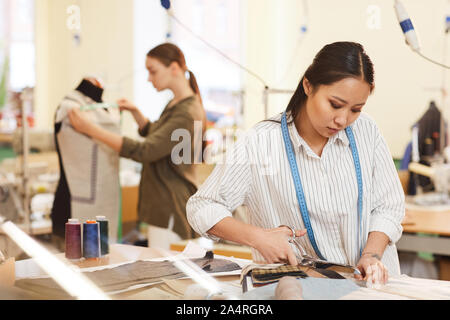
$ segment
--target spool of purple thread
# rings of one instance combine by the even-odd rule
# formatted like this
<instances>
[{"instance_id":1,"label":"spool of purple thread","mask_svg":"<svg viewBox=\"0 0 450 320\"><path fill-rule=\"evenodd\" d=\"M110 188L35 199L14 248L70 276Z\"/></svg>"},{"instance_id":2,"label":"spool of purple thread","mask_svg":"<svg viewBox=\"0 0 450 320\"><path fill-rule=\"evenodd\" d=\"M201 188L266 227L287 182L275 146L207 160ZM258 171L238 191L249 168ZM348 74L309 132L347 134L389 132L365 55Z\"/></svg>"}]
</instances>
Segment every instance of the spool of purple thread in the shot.
<instances>
[{"instance_id":1,"label":"spool of purple thread","mask_svg":"<svg viewBox=\"0 0 450 320\"><path fill-rule=\"evenodd\" d=\"M65 258L72 260L76 260L81 259L82 255L81 244L81 224L78 219L69 219L65 226Z\"/></svg>"}]
</instances>

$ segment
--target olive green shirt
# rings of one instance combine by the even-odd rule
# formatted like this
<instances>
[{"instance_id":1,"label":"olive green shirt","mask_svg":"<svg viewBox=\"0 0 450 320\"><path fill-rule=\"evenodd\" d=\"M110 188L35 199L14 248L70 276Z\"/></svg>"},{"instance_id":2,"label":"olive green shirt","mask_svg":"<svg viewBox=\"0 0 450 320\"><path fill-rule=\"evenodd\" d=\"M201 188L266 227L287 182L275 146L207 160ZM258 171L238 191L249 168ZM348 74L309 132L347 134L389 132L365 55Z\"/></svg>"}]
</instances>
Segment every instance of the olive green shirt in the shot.
<instances>
[{"instance_id":1,"label":"olive green shirt","mask_svg":"<svg viewBox=\"0 0 450 320\"><path fill-rule=\"evenodd\" d=\"M174 225L173 230L184 239L192 239L195 235L186 218L186 204L189 198L196 192L198 187L197 176L197 167L200 162L199 158L194 159L194 151L198 151L198 142L202 151L202 139L206 121L206 114L200 102L196 96L191 96L180 101L173 106L167 105L156 122L148 122L146 126L139 131L140 136L146 137L144 141L137 141L124 136L120 156L132 159L143 164L139 189L138 216L140 221L163 228L168 228L170 216L174 217ZM190 157L184 157L185 161L176 165L172 160L173 150L179 151L182 141L191 147L182 151L190 152ZM190 141L186 141L176 133L189 134ZM181 155L179 159L187 155L182 152L173 152L177 155ZM175 132L173 139L172 135L176 129L182 129Z\"/></svg>"}]
</instances>

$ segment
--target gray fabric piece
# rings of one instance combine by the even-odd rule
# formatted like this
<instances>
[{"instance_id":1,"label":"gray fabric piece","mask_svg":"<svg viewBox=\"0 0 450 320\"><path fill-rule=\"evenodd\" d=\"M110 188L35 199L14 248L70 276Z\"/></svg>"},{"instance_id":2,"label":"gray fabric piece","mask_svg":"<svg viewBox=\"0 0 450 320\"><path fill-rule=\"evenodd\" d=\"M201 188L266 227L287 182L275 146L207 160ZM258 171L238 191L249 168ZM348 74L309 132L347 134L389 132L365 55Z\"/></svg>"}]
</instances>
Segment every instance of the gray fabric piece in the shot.
<instances>
[{"instance_id":1,"label":"gray fabric piece","mask_svg":"<svg viewBox=\"0 0 450 320\"><path fill-rule=\"evenodd\" d=\"M79 218L81 223L87 220L94 220L97 215L105 216L109 221L109 240L112 244L117 241L119 223L120 201L119 154L105 145L75 131L71 125L68 116L68 110L95 102L78 91L74 91L65 98L59 107L56 114L56 122L62 122L61 130L57 135L58 142L71 197L71 210L72 218ZM100 109L85 111L89 119L97 125L113 133L120 134L120 117L119 110L111 108L107 110Z\"/></svg>"},{"instance_id":2,"label":"gray fabric piece","mask_svg":"<svg viewBox=\"0 0 450 320\"><path fill-rule=\"evenodd\" d=\"M181 271L170 261L137 261L135 262L123 265L113 268L83 273L101 289L106 292L112 292L122 290L135 285L158 282L161 279L178 279L186 275ZM52 298L69 298L68 294L51 278L40 278L38 279L23 279L16 281L15 286L20 288L25 289L46 295ZM199 266L207 273L212 273L232 271L241 269L239 265L224 259L211 259L199 258L190 260Z\"/></svg>"},{"instance_id":3,"label":"gray fabric piece","mask_svg":"<svg viewBox=\"0 0 450 320\"><path fill-rule=\"evenodd\" d=\"M299 279L303 292L303 300L336 300L358 289L360 287L350 280L346 279L328 279L308 277L304 279ZM275 292L278 282L257 288L242 294L241 299L246 300L275 300Z\"/></svg>"},{"instance_id":4,"label":"gray fabric piece","mask_svg":"<svg viewBox=\"0 0 450 320\"><path fill-rule=\"evenodd\" d=\"M0 185L0 211L2 216L8 221L17 221L20 217L20 211L22 210L22 206L21 202L20 197L13 184L5 184Z\"/></svg>"},{"instance_id":5,"label":"gray fabric piece","mask_svg":"<svg viewBox=\"0 0 450 320\"><path fill-rule=\"evenodd\" d=\"M438 265L436 261L428 261L419 257L417 253L401 252L399 255L400 265L402 273L411 277L419 278L432 279L439 280L439 269Z\"/></svg>"}]
</instances>

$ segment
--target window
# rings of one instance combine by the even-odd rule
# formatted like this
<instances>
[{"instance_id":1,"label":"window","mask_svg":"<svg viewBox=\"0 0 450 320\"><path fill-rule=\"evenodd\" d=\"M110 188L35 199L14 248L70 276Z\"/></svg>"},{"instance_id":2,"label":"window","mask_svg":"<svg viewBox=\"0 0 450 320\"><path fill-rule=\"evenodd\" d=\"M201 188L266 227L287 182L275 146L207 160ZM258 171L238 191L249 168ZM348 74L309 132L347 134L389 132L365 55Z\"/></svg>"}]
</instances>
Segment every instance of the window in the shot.
<instances>
[{"instance_id":1,"label":"window","mask_svg":"<svg viewBox=\"0 0 450 320\"><path fill-rule=\"evenodd\" d=\"M26 88L33 88L35 85L35 56L34 33L34 0L0 0L0 110L2 113L2 130L6 131L15 129L14 112L14 106L7 103L10 92L19 92Z\"/></svg>"},{"instance_id":2,"label":"window","mask_svg":"<svg viewBox=\"0 0 450 320\"><path fill-rule=\"evenodd\" d=\"M182 49L186 57L188 67L195 75L199 85L210 126L217 128L224 128L239 125L241 121L242 97L241 71L238 67L223 56L224 55L237 62L242 61L241 30L241 5L239 0L178 0L172 2L174 15L180 23L176 21L171 22L172 41ZM223 55L216 51L211 46L217 48Z\"/></svg>"},{"instance_id":3,"label":"window","mask_svg":"<svg viewBox=\"0 0 450 320\"><path fill-rule=\"evenodd\" d=\"M134 99L136 104L145 115L152 121L158 119L165 105L171 97L170 92L157 93L147 81L148 75L145 66L145 58L148 51L155 46L168 41L172 42L179 46L185 55L188 68L195 74L207 114L208 122L208 129L205 137L209 145L206 161L215 161L210 159L224 151L230 140L234 140L235 133L233 129L240 126L242 122L243 94L240 68L225 57L241 63L243 53L240 29L242 28L241 17L241 0L171 0L171 6L175 19L169 17L166 10L161 6L160 1L134 0Z\"/></svg>"},{"instance_id":4,"label":"window","mask_svg":"<svg viewBox=\"0 0 450 320\"><path fill-rule=\"evenodd\" d=\"M241 1L237 0L179 0L172 1L173 11L176 21L171 21L171 40L179 46L185 54L188 68L195 74L202 97L208 120L207 125L206 137L208 148L204 158L207 163L214 163L220 160L228 146L232 145L238 133L236 129L242 124L243 93L240 68L229 59L238 62L242 61L243 52L241 42Z\"/></svg>"},{"instance_id":5,"label":"window","mask_svg":"<svg viewBox=\"0 0 450 320\"><path fill-rule=\"evenodd\" d=\"M160 4L160 1L134 0L134 68L133 73L134 95L134 102L147 117L152 121L157 120L170 97L169 92L157 93L148 81L148 73L145 67L146 55L150 49L166 41L165 36L168 26L168 19L166 11Z\"/></svg>"},{"instance_id":6,"label":"window","mask_svg":"<svg viewBox=\"0 0 450 320\"><path fill-rule=\"evenodd\" d=\"M7 59L9 62L9 89L18 91L28 87L34 87L35 83L35 64L34 33L34 0L0 0L0 11L2 15L0 20L1 48L0 58L3 68Z\"/></svg>"}]
</instances>

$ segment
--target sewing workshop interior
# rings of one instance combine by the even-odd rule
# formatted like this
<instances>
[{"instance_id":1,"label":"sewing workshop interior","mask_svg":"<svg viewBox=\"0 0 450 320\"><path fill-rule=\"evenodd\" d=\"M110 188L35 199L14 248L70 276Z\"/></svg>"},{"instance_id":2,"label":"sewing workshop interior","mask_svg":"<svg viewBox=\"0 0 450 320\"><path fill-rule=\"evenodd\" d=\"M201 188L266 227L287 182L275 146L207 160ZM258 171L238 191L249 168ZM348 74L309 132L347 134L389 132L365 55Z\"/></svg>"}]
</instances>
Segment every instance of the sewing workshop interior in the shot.
<instances>
[{"instance_id":1,"label":"sewing workshop interior","mask_svg":"<svg viewBox=\"0 0 450 320\"><path fill-rule=\"evenodd\" d=\"M266 301L258 306L239 305L239 314L278 315L289 309L272 309L274 300L450 300L450 0L0 0L0 300L201 300ZM174 314L210 316L219 311L185 304L170 311Z\"/></svg>"}]
</instances>

